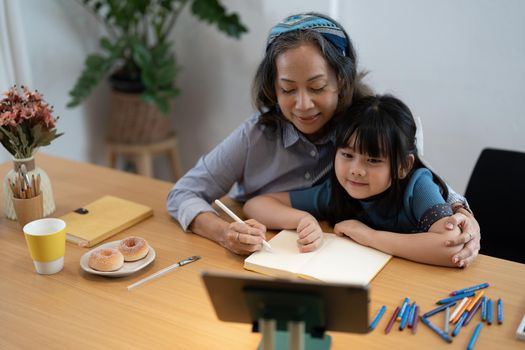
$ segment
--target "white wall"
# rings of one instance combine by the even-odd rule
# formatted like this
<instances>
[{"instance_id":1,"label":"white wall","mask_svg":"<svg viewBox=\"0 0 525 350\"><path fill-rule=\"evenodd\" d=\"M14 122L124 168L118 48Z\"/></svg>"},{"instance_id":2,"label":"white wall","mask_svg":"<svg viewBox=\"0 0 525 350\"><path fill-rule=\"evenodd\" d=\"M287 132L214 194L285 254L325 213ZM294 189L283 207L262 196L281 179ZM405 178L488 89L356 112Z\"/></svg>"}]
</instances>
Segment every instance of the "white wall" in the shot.
<instances>
[{"instance_id":1,"label":"white wall","mask_svg":"<svg viewBox=\"0 0 525 350\"><path fill-rule=\"evenodd\" d=\"M266 35L273 24L291 13L311 10L329 13L331 6L340 9L336 16L349 32L358 52L361 68L369 70L368 82L379 92L390 92L403 99L422 120L425 132L425 157L440 174L459 192L463 192L475 161L482 148L489 146L525 151L525 117L520 106L525 94L525 2L520 0L489 1L475 0L418 1L414 0L374 0L331 1L221 0L227 8L239 12L250 31L239 41L227 37L184 12L175 28L174 40L181 71L177 82L183 93L176 101L173 123L178 132L183 168L191 168L201 154L208 151L246 118L253 110L250 98L251 80L263 52ZM57 127L66 134L42 151L68 158L104 164L105 119L108 112L107 84L102 84L84 105L75 109L66 109L67 94L79 74L85 56L96 49L98 42L98 25L77 2L62 0L20 0L32 69L34 87L44 92L46 100L55 106L56 114L61 117ZM3 150L0 157L8 159Z\"/></svg>"}]
</instances>

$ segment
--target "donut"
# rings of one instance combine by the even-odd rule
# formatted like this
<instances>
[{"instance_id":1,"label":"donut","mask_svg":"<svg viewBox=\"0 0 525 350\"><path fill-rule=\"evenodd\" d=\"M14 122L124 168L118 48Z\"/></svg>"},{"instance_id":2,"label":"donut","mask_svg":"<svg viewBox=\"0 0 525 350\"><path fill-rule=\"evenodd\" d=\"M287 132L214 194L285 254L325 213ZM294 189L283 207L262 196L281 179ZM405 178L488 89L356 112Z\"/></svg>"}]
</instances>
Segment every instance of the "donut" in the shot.
<instances>
[{"instance_id":1,"label":"donut","mask_svg":"<svg viewBox=\"0 0 525 350\"><path fill-rule=\"evenodd\" d=\"M124 262L124 258L122 254L118 249L114 248L100 248L91 252L89 259L88 265L93 269L100 271L114 271L119 269L123 266Z\"/></svg>"},{"instance_id":2,"label":"donut","mask_svg":"<svg viewBox=\"0 0 525 350\"><path fill-rule=\"evenodd\" d=\"M125 262L131 261L135 261L143 258L147 255L149 250L149 246L146 240L140 237L129 237L120 241L118 248L122 254Z\"/></svg>"}]
</instances>

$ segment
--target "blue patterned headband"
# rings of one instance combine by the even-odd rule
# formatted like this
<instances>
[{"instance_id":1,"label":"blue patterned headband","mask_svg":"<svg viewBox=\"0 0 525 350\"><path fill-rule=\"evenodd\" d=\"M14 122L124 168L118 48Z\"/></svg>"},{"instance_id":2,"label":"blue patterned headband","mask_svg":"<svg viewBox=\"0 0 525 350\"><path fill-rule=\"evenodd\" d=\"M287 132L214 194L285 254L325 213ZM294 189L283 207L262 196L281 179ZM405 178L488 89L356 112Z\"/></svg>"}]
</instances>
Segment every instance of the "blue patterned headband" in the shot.
<instances>
[{"instance_id":1,"label":"blue patterned headband","mask_svg":"<svg viewBox=\"0 0 525 350\"><path fill-rule=\"evenodd\" d=\"M267 40L267 48L276 38L282 34L296 30L313 30L319 33L332 44L345 56L349 45L348 40L343 30L339 25L326 18L317 16L313 14L301 14L295 15L286 18L281 22L274 26L271 30Z\"/></svg>"}]
</instances>

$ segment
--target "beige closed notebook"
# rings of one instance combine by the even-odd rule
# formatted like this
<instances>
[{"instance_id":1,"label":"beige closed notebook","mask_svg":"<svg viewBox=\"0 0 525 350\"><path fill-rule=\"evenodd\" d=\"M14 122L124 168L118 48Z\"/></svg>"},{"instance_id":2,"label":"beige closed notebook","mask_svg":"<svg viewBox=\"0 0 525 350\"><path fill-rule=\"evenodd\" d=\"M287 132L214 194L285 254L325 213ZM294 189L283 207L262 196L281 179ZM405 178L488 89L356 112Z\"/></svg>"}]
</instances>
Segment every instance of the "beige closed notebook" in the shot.
<instances>
[{"instance_id":1,"label":"beige closed notebook","mask_svg":"<svg viewBox=\"0 0 525 350\"><path fill-rule=\"evenodd\" d=\"M329 233L324 233L323 245L315 251L307 253L300 253L297 244L298 234L292 231L283 230L269 241L273 251L261 250L250 255L244 262L244 268L250 270L272 276L286 278L296 277L333 283L351 283L367 285L386 264L392 256L372 248L358 244L347 237L342 237Z\"/></svg>"},{"instance_id":2,"label":"beige closed notebook","mask_svg":"<svg viewBox=\"0 0 525 350\"><path fill-rule=\"evenodd\" d=\"M70 242L76 243L82 246L91 247L121 231L153 215L153 210L149 207L135 202L112 196L105 196L97 200L61 217L66 223L66 239Z\"/></svg>"}]
</instances>

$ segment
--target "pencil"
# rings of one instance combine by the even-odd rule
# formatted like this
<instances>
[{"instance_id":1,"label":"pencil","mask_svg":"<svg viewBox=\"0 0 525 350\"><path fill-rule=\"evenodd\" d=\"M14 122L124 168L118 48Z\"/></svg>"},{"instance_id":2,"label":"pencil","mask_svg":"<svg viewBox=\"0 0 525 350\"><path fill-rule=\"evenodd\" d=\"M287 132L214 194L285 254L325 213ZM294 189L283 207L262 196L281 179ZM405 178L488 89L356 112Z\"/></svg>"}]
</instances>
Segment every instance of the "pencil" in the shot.
<instances>
[{"instance_id":1,"label":"pencil","mask_svg":"<svg viewBox=\"0 0 525 350\"><path fill-rule=\"evenodd\" d=\"M444 330L445 333L448 333L449 329L450 309L448 306L445 310Z\"/></svg>"},{"instance_id":2,"label":"pencil","mask_svg":"<svg viewBox=\"0 0 525 350\"><path fill-rule=\"evenodd\" d=\"M482 307L481 314L482 321L486 321L487 307L486 297L484 295L482 298L482 302L481 309Z\"/></svg>"},{"instance_id":3,"label":"pencil","mask_svg":"<svg viewBox=\"0 0 525 350\"><path fill-rule=\"evenodd\" d=\"M394 312L385 329L385 334L388 334L390 331L395 321L397 316L398 316L400 309L400 308L401 307L397 306Z\"/></svg>"},{"instance_id":4,"label":"pencil","mask_svg":"<svg viewBox=\"0 0 525 350\"><path fill-rule=\"evenodd\" d=\"M487 299L487 310L486 308L487 316L487 324L490 325L492 324L493 309L492 304L492 299L488 298L490 299Z\"/></svg>"},{"instance_id":5,"label":"pencil","mask_svg":"<svg viewBox=\"0 0 525 350\"><path fill-rule=\"evenodd\" d=\"M462 299L465 297L470 297L475 295L475 293L473 292L465 292L467 293L458 294L451 297L448 297L437 301L436 304L446 304L457 300Z\"/></svg>"},{"instance_id":6,"label":"pencil","mask_svg":"<svg viewBox=\"0 0 525 350\"><path fill-rule=\"evenodd\" d=\"M218 199L217 198L214 202L227 214L238 223L246 223L241 219L234 213L225 205ZM268 250L272 251L272 249L269 243L264 240L263 239L262 243Z\"/></svg>"},{"instance_id":7,"label":"pencil","mask_svg":"<svg viewBox=\"0 0 525 350\"><path fill-rule=\"evenodd\" d=\"M469 311L469 315L466 320L465 319L464 326L465 326L469 323L476 313L480 307L481 303L481 300L478 300L478 301L472 309L473 310Z\"/></svg>"},{"instance_id":8,"label":"pencil","mask_svg":"<svg viewBox=\"0 0 525 350\"><path fill-rule=\"evenodd\" d=\"M410 328L413 326L414 319L414 315L416 307L417 306L415 300L412 304L408 318L408 322L407 327Z\"/></svg>"},{"instance_id":9,"label":"pencil","mask_svg":"<svg viewBox=\"0 0 525 350\"><path fill-rule=\"evenodd\" d=\"M440 306L424 314L423 317L429 317L437 313L447 309L456 304L457 301L452 301L452 302Z\"/></svg>"},{"instance_id":10,"label":"pencil","mask_svg":"<svg viewBox=\"0 0 525 350\"><path fill-rule=\"evenodd\" d=\"M452 336L454 337L458 334L464 323L464 322L468 315L468 311L465 310L462 315L457 322L455 328L453 329Z\"/></svg>"}]
</instances>

